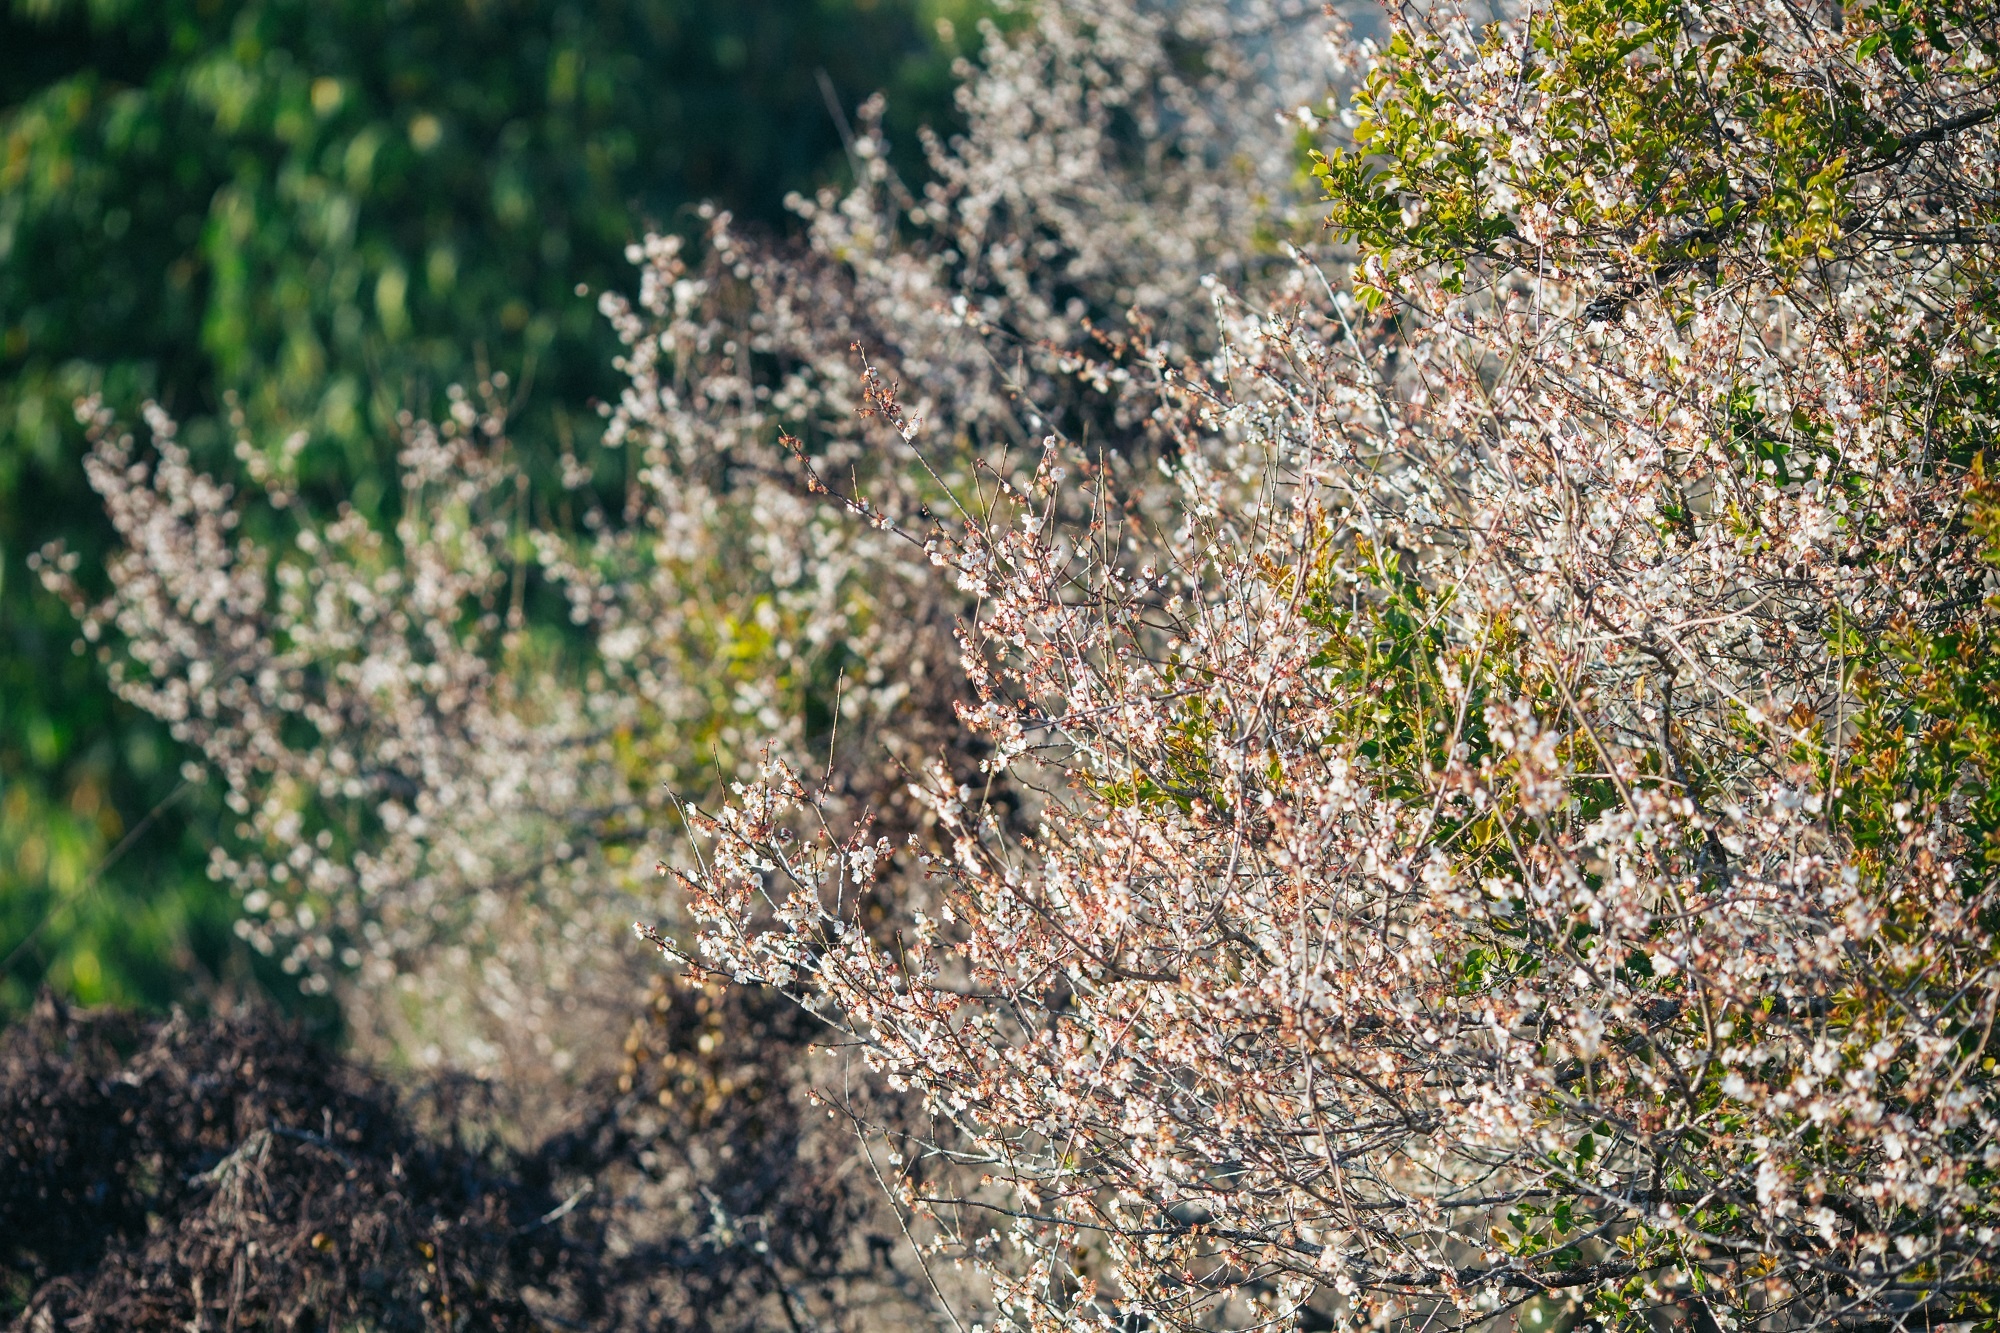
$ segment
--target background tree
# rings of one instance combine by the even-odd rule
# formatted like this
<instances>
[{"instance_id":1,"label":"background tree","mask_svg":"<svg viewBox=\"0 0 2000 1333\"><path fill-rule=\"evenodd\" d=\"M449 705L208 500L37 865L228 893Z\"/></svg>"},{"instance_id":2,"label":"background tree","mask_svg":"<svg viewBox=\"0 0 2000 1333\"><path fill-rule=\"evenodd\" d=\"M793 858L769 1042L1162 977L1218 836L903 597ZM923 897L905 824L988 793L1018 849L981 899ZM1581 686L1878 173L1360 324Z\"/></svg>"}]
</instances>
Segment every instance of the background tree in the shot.
<instances>
[{"instance_id":1,"label":"background tree","mask_svg":"<svg viewBox=\"0 0 2000 1333\"><path fill-rule=\"evenodd\" d=\"M25 576L24 557L57 536L96 566L109 536L83 478L72 401L91 392L128 411L149 396L172 406L197 460L231 469L264 465L228 457L238 438L296 472L303 504L345 501L372 515L398 502L391 438L398 410L438 410L447 384L509 371L531 406L513 425L527 467L546 479L566 441L595 433L587 402L616 388L608 367L615 341L577 285L620 281L625 247L645 226L690 227L694 201L714 198L756 224L783 227L783 194L847 174L840 110L883 88L898 142L913 149L917 123L949 121L950 63L974 10L947 2L706 5L695 0L425 0L413 4L12 2L0 23L0 452L0 1007L19 1007L44 976L85 999L165 1001L194 978L245 965L229 948L229 909L204 876L210 802L179 793L178 748L156 727L113 703L96 662L72 655L69 615ZM142 824L146 828L101 875L93 869Z\"/></svg>"}]
</instances>

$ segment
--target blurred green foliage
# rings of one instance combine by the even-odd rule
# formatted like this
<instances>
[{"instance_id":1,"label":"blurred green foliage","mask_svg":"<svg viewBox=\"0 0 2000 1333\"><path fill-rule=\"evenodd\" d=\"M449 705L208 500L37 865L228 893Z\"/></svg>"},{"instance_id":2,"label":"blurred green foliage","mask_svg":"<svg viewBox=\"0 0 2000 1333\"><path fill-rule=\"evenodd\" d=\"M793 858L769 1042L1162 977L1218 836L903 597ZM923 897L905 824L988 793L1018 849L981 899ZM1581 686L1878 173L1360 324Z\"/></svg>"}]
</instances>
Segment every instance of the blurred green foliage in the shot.
<instances>
[{"instance_id":1,"label":"blurred green foliage","mask_svg":"<svg viewBox=\"0 0 2000 1333\"><path fill-rule=\"evenodd\" d=\"M0 1016L19 1009L45 979L82 1000L161 1005L209 985L275 983L231 937L232 907L203 873L214 812L199 784L180 792L182 755L161 728L114 701L63 609L28 573L26 556L57 537L99 568L109 531L83 476L73 400L94 391L125 410L153 396L182 419L182 439L206 465L228 472L235 412L261 450L303 431L306 493L374 508L392 488L394 412L431 409L447 385L504 369L528 392L515 443L545 457L596 421L589 400L615 391L612 340L579 288L625 283L624 247L647 225L692 226L694 201L711 198L752 223L784 227L783 195L844 174L837 106L886 90L895 140L950 116L951 61L971 31L975 0L14 0L0 20Z\"/></svg>"}]
</instances>

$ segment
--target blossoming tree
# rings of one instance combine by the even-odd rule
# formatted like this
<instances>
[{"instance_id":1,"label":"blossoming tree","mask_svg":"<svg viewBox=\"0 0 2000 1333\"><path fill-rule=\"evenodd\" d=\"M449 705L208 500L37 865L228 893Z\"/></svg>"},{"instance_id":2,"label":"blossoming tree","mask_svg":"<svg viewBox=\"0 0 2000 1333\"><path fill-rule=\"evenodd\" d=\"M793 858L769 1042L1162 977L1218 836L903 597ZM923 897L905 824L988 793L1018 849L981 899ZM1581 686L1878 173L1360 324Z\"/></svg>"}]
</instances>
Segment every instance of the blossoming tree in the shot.
<instances>
[{"instance_id":1,"label":"blossoming tree","mask_svg":"<svg viewBox=\"0 0 2000 1333\"><path fill-rule=\"evenodd\" d=\"M1093 362L1145 381L1160 479L1059 428L1031 471L981 477L982 508L903 515L828 479L840 505L901 533L965 594L963 725L989 745L978 780L938 767L916 783L938 835L910 843L932 894L891 927L861 911L899 847L827 812L820 776L776 762L700 823L709 848L684 881L704 925L689 965L791 989L931 1108L933 1131L898 1186L943 1249L985 1265L1006 1318L1042 1329L1310 1321L1428 1328L1587 1315L1620 1326L1907 1328L1996 1318L2000 1136L1991 1038L1999 999L2000 679L1993 664L2000 497L1983 461L2000 399L1995 13L1987 6L1541 0L1487 24L1448 6L1400 11L1315 163L1356 264L1345 286L1303 257L1276 299L1223 299L1214 355L1135 342ZM868 405L923 457L953 452L877 383Z\"/></svg>"}]
</instances>

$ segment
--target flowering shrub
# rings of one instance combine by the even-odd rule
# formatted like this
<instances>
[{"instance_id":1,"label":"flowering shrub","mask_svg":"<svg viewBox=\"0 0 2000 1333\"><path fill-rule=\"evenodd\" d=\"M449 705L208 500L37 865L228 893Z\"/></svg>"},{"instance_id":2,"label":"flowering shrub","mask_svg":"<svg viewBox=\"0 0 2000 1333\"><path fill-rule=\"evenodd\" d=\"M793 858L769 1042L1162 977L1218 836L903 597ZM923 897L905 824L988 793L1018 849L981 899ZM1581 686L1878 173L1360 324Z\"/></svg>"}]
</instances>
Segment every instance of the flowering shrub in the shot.
<instances>
[{"instance_id":1,"label":"flowering shrub","mask_svg":"<svg viewBox=\"0 0 2000 1333\"><path fill-rule=\"evenodd\" d=\"M1276 297L1225 301L1214 354L1141 341L1088 361L1142 383L1159 479L1054 426L1033 469L981 477L985 507L906 526L974 607L959 631L972 687L959 716L989 747L976 780L937 764L913 785L939 832L912 844L931 891L892 932L865 911L897 844L830 812L817 773L777 761L699 824L710 847L683 880L704 927L689 965L791 989L935 1113L930 1149L899 1184L942 1248L985 1265L1007 1318L1031 1328L1315 1321L1448 1327L1512 1317L1880 1328L1994 1320L2000 1132L1990 1041L1996 1007L1994 580L2000 499L1982 461L2000 391L1994 14L1940 3L1837 10L1556 0L1483 29L1448 9L1399 16L1318 164L1336 227L1357 246L1351 290L1303 260ZM951 449L885 391L869 404L923 455ZM843 505L887 515L861 486Z\"/></svg>"}]
</instances>

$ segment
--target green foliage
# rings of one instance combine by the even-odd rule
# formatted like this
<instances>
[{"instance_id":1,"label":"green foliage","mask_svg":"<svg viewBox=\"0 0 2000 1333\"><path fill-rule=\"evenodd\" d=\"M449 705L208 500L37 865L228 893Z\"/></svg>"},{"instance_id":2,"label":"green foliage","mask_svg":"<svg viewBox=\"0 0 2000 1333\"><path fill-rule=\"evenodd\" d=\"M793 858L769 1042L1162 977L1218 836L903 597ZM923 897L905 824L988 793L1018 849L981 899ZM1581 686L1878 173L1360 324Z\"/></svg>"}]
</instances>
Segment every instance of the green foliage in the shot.
<instances>
[{"instance_id":1,"label":"green foliage","mask_svg":"<svg viewBox=\"0 0 2000 1333\"><path fill-rule=\"evenodd\" d=\"M1956 825L1969 855L1989 873L2000 868L2000 597L1992 597L1943 624L1921 625L1903 616L1882 636L1845 635L1846 664L1856 705L1850 742L1835 752L1838 767L1829 784L1839 792L1834 811L1866 864L1880 870L1914 826L1940 820ZM1967 486L1967 536L1983 544L1982 559L2000 566L2000 486L1987 476L1983 457L1974 460Z\"/></svg>"},{"instance_id":2,"label":"green foliage","mask_svg":"<svg viewBox=\"0 0 2000 1333\"><path fill-rule=\"evenodd\" d=\"M1881 114L1877 81L1956 59L1971 69L2000 53L1987 16L1951 0L1916 0L1858 8L1847 28L1852 77L1829 87L1794 77L1770 57L1763 28L1733 22L1725 6L1646 0L1560 0L1532 7L1526 43L1490 27L1482 40L1399 23L1387 52L1352 97L1352 145L1316 155L1314 168L1331 202L1330 223L1395 273L1416 265L1445 264L1457 283L1471 260L1529 263L1536 255L1613 266L1648 285L1715 270L1719 252L1740 248L1783 270L1835 255L1839 240L1858 225L1848 206L1853 180L1894 161L1908 142Z\"/></svg>"},{"instance_id":3,"label":"green foliage","mask_svg":"<svg viewBox=\"0 0 2000 1333\"><path fill-rule=\"evenodd\" d=\"M614 393L614 341L579 288L626 283L625 247L646 225L689 226L702 198L769 226L784 226L783 196L844 174L839 106L886 88L895 139L913 146L915 125L949 115L950 63L979 9L965 0L390 0L158 0L17 0L0 23L0 474L0 959L0 1013L20 1005L44 975L83 999L163 1002L199 970L232 967L227 908L204 880L201 793L177 799L115 864L93 873L113 846L176 787L180 755L167 735L113 702L94 663L71 652L74 623L28 576L24 557L58 537L90 567L106 549L106 526L82 475L72 401L98 391L123 412L154 396L176 413L198 464L224 469L240 428L273 465L298 467L302 503L324 510L346 500L369 512L393 501L392 423L398 410L434 411L447 385L506 369L528 397L513 434L544 476L563 445L590 428L589 400Z\"/></svg>"},{"instance_id":4,"label":"green foliage","mask_svg":"<svg viewBox=\"0 0 2000 1333\"><path fill-rule=\"evenodd\" d=\"M1333 729L1334 735L1360 737L1357 749L1388 793L1404 799L1419 798L1445 766L1452 747L1462 744L1475 764L1491 753L1483 709L1496 690L1493 668L1505 669L1505 662L1448 648L1443 619L1450 612L1451 591L1428 588L1404 569L1399 552L1378 550L1365 539L1356 540L1353 562L1360 572L1342 579L1343 563L1327 562L1306 603L1307 620L1327 632L1327 643L1313 664L1327 672L1338 696L1368 701L1352 706Z\"/></svg>"}]
</instances>

